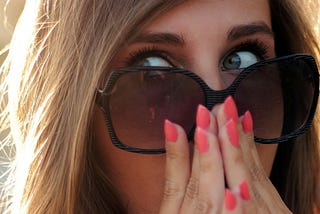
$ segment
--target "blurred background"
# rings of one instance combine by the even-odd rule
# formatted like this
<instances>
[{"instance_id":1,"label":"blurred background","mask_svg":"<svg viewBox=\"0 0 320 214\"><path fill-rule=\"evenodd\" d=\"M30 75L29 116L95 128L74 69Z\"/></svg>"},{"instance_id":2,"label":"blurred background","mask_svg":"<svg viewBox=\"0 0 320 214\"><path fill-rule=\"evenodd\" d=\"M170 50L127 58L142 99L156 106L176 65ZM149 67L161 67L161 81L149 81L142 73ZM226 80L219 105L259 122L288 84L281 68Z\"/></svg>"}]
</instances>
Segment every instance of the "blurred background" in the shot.
<instances>
[{"instance_id":1,"label":"blurred background","mask_svg":"<svg viewBox=\"0 0 320 214\"><path fill-rule=\"evenodd\" d=\"M6 56L6 52L4 51L7 45L9 44L11 36L13 32L14 27L23 8L24 4L24 0L0 0L0 67ZM4 150L0 148L0 192L1 190L2 184L7 176L7 173L5 173L7 169L7 158L6 160L7 155L4 153L8 153L7 149ZM0 132L0 142L3 137ZM0 201L0 214L1 212L1 199Z\"/></svg>"},{"instance_id":2,"label":"blurred background","mask_svg":"<svg viewBox=\"0 0 320 214\"><path fill-rule=\"evenodd\" d=\"M24 4L24 0L0 0L0 50L4 50L2 49L9 43L11 35L12 35L14 27L22 10ZM1 65L5 57L5 54L1 54L0 55L0 63ZM2 53L2 51L0 51L0 53Z\"/></svg>"}]
</instances>

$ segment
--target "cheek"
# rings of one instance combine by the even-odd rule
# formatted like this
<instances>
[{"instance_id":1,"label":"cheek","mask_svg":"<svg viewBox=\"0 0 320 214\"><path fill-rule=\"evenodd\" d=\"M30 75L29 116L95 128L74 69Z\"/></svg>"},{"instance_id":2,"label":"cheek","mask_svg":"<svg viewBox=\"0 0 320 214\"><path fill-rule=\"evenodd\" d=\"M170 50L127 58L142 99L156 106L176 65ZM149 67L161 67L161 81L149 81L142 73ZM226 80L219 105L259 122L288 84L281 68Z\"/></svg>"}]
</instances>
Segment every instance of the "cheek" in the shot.
<instances>
[{"instance_id":1,"label":"cheek","mask_svg":"<svg viewBox=\"0 0 320 214\"><path fill-rule=\"evenodd\" d=\"M270 175L272 168L273 163L277 149L278 145L276 144L268 145L260 144L256 143L256 146L258 154L260 158L261 163L267 175L270 176Z\"/></svg>"},{"instance_id":2,"label":"cheek","mask_svg":"<svg viewBox=\"0 0 320 214\"><path fill-rule=\"evenodd\" d=\"M96 107L94 117L95 149L95 150L104 172L114 185L119 192L124 205L128 205L128 209L134 213L140 210L148 210L148 212L152 212L153 210L158 208L161 201L163 186L163 181L165 162L165 154L157 155L146 155L133 153L122 150L113 145L109 137L107 129L104 123L104 118L102 112Z\"/></svg>"}]
</instances>

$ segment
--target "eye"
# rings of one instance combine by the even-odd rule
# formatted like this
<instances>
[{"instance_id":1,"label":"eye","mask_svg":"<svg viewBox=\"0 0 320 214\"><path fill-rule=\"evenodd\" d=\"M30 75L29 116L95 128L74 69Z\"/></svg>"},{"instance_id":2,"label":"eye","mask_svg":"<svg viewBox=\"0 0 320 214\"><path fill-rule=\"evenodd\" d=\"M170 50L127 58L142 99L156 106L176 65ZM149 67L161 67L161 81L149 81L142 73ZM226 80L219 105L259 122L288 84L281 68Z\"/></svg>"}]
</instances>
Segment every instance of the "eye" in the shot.
<instances>
[{"instance_id":1,"label":"eye","mask_svg":"<svg viewBox=\"0 0 320 214\"><path fill-rule=\"evenodd\" d=\"M233 52L225 58L224 59L222 63L222 69L225 70L233 70L242 69L250 66L258 62L260 58L253 53L248 51L236 51L238 52Z\"/></svg>"},{"instance_id":2,"label":"eye","mask_svg":"<svg viewBox=\"0 0 320 214\"><path fill-rule=\"evenodd\" d=\"M168 67L172 67L171 63L169 62L165 59L161 57L153 56L151 57L147 57L142 59L138 61L137 60L136 66L159 66Z\"/></svg>"}]
</instances>

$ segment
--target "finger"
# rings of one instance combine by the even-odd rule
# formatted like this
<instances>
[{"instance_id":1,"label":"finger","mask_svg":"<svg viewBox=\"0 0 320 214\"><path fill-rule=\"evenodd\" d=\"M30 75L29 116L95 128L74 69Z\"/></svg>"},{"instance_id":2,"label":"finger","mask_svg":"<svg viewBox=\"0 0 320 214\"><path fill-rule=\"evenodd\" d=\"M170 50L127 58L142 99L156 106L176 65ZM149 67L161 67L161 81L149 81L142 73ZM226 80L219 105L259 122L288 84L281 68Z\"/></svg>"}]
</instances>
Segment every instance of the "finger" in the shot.
<instances>
[{"instance_id":1,"label":"finger","mask_svg":"<svg viewBox=\"0 0 320 214\"><path fill-rule=\"evenodd\" d=\"M190 169L189 146L188 141L185 133L182 127L167 120L166 119L164 128L166 139L166 159L165 180L163 197L162 202L160 208L160 213L178 213L182 203L184 196L186 187L190 173Z\"/></svg>"},{"instance_id":2,"label":"finger","mask_svg":"<svg viewBox=\"0 0 320 214\"><path fill-rule=\"evenodd\" d=\"M224 103L222 103L216 104L213 108L211 112L216 117L217 121L217 126L219 132L220 130L228 120L232 119L237 122L238 122L238 115L237 108L232 97L230 96L225 99Z\"/></svg>"},{"instance_id":3,"label":"finger","mask_svg":"<svg viewBox=\"0 0 320 214\"><path fill-rule=\"evenodd\" d=\"M198 201L196 209L196 213L220 213L222 209L223 200L223 196L225 187L224 174L223 163L218 140L217 136L211 133L200 128L197 128L196 133L196 141L197 149L199 152L199 165L200 169L199 186L199 192Z\"/></svg>"},{"instance_id":4,"label":"finger","mask_svg":"<svg viewBox=\"0 0 320 214\"><path fill-rule=\"evenodd\" d=\"M264 181L268 179L268 177L265 171L261 162L260 157L257 151L255 141L254 143L253 122L252 117L250 112L246 111L244 115L240 118L240 121L242 125L242 134L241 138L243 138L242 141L247 141L241 145L242 151L244 155L244 161L247 165L254 181Z\"/></svg>"},{"instance_id":5,"label":"finger","mask_svg":"<svg viewBox=\"0 0 320 214\"><path fill-rule=\"evenodd\" d=\"M203 106L199 105L198 107L196 121L198 128L195 130L202 130L202 135L204 140L201 145L197 142L199 142L199 131L196 131L195 136L195 142L193 159L192 166L192 172L191 177L188 184L184 201L182 209L182 213L192 213L199 212L196 210L205 210L208 206L209 199L200 198L198 197L204 195L200 194L209 189L213 189L216 187L212 187L213 182L220 183L216 185L221 188L221 191L223 191L224 185L223 170L220 152L218 144L215 137L207 137L207 132L216 133L216 121L212 114ZM218 173L214 166L220 166L220 182L214 181L215 177L212 172ZM205 163L203 164L203 153L207 153L205 151L209 152L204 156L210 157L205 159ZM213 161L216 157L220 161L220 165ZM202 172L204 168L206 168L206 172L204 177ZM211 143L215 143L212 148L211 147ZM199 189L200 186L203 186L204 188ZM205 180L205 184L203 185L203 180ZM205 196L209 198L208 194ZM209 151L213 150L213 152L210 152Z\"/></svg>"},{"instance_id":6,"label":"finger","mask_svg":"<svg viewBox=\"0 0 320 214\"><path fill-rule=\"evenodd\" d=\"M228 187L232 190L235 191L243 180L248 179L248 170L243 160L243 154L240 145L247 142L240 142L246 140L245 138L241 138L242 130L238 117L237 109L233 100L232 97L228 97L223 104L217 111L217 118L219 129L219 137L221 152L225 161L223 162L225 171L224 171Z\"/></svg>"},{"instance_id":7,"label":"finger","mask_svg":"<svg viewBox=\"0 0 320 214\"><path fill-rule=\"evenodd\" d=\"M248 110L240 119L244 133L243 137L247 139L247 144L243 144L243 153L248 154L244 159L249 169L252 180L251 190L253 197L252 197L260 207L278 207L286 209L282 200L277 191L269 179L260 160L260 157L258 153L256 148L256 144L254 143L253 124L251 113ZM250 210L249 206L245 206L245 210ZM268 145L268 149L270 149L270 145Z\"/></svg>"},{"instance_id":8,"label":"finger","mask_svg":"<svg viewBox=\"0 0 320 214\"><path fill-rule=\"evenodd\" d=\"M219 134L218 133L218 130L216 118L211 113L207 108L201 105L199 105L197 110L196 125L204 130L208 130L207 131L212 133L215 135Z\"/></svg>"},{"instance_id":9,"label":"finger","mask_svg":"<svg viewBox=\"0 0 320 214\"><path fill-rule=\"evenodd\" d=\"M189 179L186 187L185 194L181 208L181 212L180 213L188 214L192 214L194 213L197 206L197 202L199 191L199 183L200 169L199 164L200 166L199 159L199 151L196 149L194 149L192 161L192 166L191 175Z\"/></svg>"}]
</instances>

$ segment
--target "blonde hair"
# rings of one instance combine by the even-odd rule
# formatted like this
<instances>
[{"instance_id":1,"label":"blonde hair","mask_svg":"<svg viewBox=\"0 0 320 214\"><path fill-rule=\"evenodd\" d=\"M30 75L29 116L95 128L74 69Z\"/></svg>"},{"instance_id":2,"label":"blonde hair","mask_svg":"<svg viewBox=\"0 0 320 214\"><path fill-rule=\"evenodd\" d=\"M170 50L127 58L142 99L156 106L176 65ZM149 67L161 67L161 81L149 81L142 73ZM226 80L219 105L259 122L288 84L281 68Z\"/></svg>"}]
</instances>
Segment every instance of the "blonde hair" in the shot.
<instances>
[{"instance_id":1,"label":"blonde hair","mask_svg":"<svg viewBox=\"0 0 320 214\"><path fill-rule=\"evenodd\" d=\"M10 200L10 211L14 213L73 213L126 213L125 208L121 203L116 190L101 169L95 158L92 146L93 140L91 121L97 86L109 70L117 52L127 44L141 27L158 15L183 1L174 1L144 0L146 1L124 0L111 1L83 0L72 1L68 0L27 0L24 10L11 44L9 55L2 69L2 91L5 95L2 103L7 103L1 117L1 127L10 126L10 137L6 139L14 144L15 154L12 171L13 184L6 193ZM319 56L316 40L309 22L305 21L302 12L289 0L270 1L273 10L286 10L298 37L298 44L286 42L288 46L281 49L286 52L307 52ZM294 201L301 204L296 209L290 202L288 207L295 210L312 209L309 205ZM313 160L319 160L319 150L308 150L306 155L313 154ZM312 206L320 207L319 196L312 196ZM272 13L280 27L286 17L277 17ZM319 142L312 133L313 148ZM317 179L316 171L309 177L318 188L312 175ZM290 35L286 32L279 32L285 38ZM319 163L314 163L313 169L319 169ZM309 198L312 192L302 195ZM300 186L293 194L302 190Z\"/></svg>"}]
</instances>

